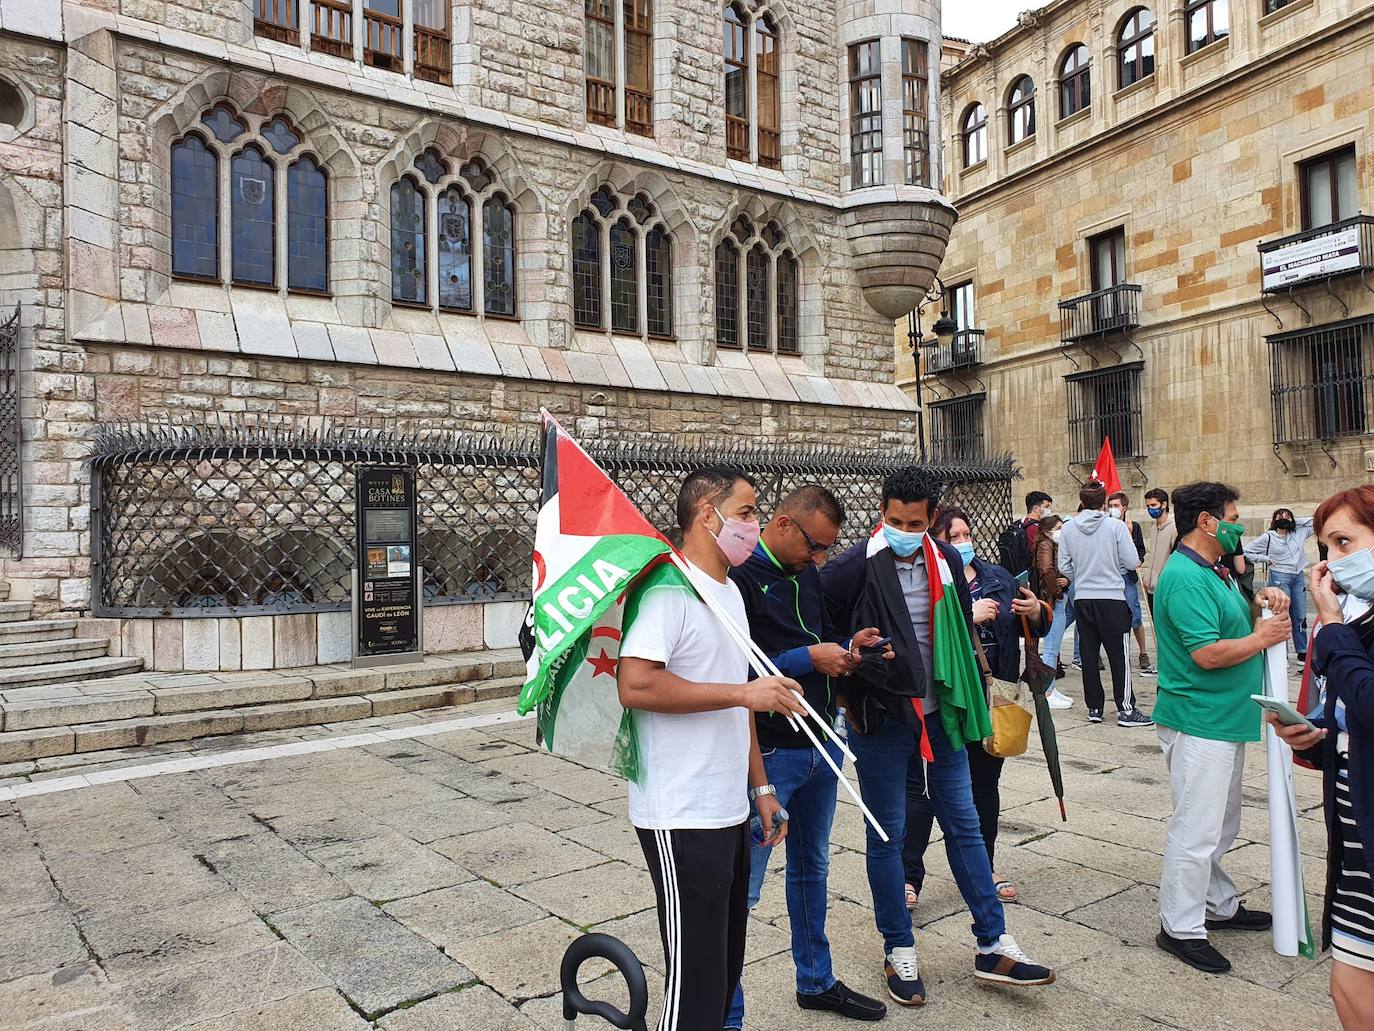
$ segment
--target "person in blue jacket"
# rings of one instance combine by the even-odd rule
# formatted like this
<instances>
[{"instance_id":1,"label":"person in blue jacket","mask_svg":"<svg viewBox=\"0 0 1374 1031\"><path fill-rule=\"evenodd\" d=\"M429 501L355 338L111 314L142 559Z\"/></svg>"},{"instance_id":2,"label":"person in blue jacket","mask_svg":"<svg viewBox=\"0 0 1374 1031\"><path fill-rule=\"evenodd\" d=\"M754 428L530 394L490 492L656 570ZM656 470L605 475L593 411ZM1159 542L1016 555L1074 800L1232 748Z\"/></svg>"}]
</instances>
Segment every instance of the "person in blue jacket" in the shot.
<instances>
[{"instance_id":1,"label":"person in blue jacket","mask_svg":"<svg viewBox=\"0 0 1374 1031\"><path fill-rule=\"evenodd\" d=\"M972 601L972 616L991 677L1015 685L1021 674L1022 615L1036 638L1045 630L1044 609L1028 588L1020 587L1008 571L975 555L971 519L962 508L942 506L931 529L937 539L951 544L959 553ZM1017 890L1009 878L997 872L994 858L1000 808L1000 778L1005 760L988 754L979 744L969 744L967 751L973 799L993 874L996 895L1004 904L1018 901ZM907 837L903 855L908 906L916 906L926 873L924 858L935 816L926 790L923 763L913 760L908 768Z\"/></svg>"},{"instance_id":2,"label":"person in blue jacket","mask_svg":"<svg viewBox=\"0 0 1374 1031\"><path fill-rule=\"evenodd\" d=\"M1374 484L1341 491L1322 504L1313 516L1315 529L1328 557L1313 569L1310 592L1321 624L1310 644L1315 651L1313 670L1325 696L1315 732L1303 726L1281 727L1273 715L1265 717L1297 754L1323 770L1325 816L1328 830L1328 868L1321 943L1332 950L1330 985L1338 1016L1347 1031L1374 1027L1374 846Z\"/></svg>"},{"instance_id":3,"label":"person in blue jacket","mask_svg":"<svg viewBox=\"0 0 1374 1031\"><path fill-rule=\"evenodd\" d=\"M834 547L846 514L835 496L820 486L807 485L786 496L765 528L751 558L730 572L744 600L751 637L785 675L801 683L806 699L831 727L838 717L838 694L867 651L880 661L891 649L873 647L882 635L872 626L856 632L852 638L833 629L827 615L816 560ZM886 1014L886 1005L846 987L834 974L825 930L830 836L837 800L837 778L807 736L781 713L754 715L768 784L750 795L773 793L787 814L786 891L799 1007L866 1021L878 1020ZM757 905L773 845L755 835L751 856L749 907ZM744 991L740 983L724 1027L744 1027ZM844 763L840 748L812 722L811 728L838 767Z\"/></svg>"}]
</instances>

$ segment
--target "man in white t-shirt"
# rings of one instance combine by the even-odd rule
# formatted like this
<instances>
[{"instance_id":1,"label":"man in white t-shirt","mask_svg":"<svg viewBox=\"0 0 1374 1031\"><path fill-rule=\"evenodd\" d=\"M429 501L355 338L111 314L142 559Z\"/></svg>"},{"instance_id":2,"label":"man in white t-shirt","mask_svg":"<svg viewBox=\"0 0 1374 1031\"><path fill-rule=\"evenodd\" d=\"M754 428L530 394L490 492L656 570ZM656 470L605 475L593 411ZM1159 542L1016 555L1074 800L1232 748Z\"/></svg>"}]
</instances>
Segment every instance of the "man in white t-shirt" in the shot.
<instances>
[{"instance_id":1,"label":"man in white t-shirt","mask_svg":"<svg viewBox=\"0 0 1374 1031\"><path fill-rule=\"evenodd\" d=\"M751 852L748 799L754 799L765 841L780 844L787 829L765 772L750 711L801 713L796 681L778 676L749 680L749 661L715 616L671 567L652 575L628 602L617 676L620 700L634 715L642 776L629 786L629 809L654 883L666 964L665 1000L659 1031L711 1031L722 1026L743 968ZM717 602L747 634L748 622L743 600L727 570L749 558L760 535L754 483L738 469L708 468L690 474L679 493L676 514L694 586Z\"/></svg>"}]
</instances>

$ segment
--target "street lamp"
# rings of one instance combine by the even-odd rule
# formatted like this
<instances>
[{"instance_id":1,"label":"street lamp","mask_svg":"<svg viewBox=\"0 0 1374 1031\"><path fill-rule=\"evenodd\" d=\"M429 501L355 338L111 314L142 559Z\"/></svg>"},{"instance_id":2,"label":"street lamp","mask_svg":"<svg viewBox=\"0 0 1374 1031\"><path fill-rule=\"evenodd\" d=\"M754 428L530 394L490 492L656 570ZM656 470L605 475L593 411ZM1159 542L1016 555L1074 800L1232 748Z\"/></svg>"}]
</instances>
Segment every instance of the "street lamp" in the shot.
<instances>
[{"instance_id":1,"label":"street lamp","mask_svg":"<svg viewBox=\"0 0 1374 1031\"><path fill-rule=\"evenodd\" d=\"M926 294L918 308L908 315L908 340L915 364L915 374L918 408L918 433L920 453L922 462L927 460L924 419L923 381L921 367L920 348L937 346L949 349L958 330L958 324L950 315L947 304L948 291L942 280L937 276L934 281L934 289ZM940 304L940 314L931 327L936 339L930 343L924 342L921 324L921 317L927 307L936 303Z\"/></svg>"}]
</instances>

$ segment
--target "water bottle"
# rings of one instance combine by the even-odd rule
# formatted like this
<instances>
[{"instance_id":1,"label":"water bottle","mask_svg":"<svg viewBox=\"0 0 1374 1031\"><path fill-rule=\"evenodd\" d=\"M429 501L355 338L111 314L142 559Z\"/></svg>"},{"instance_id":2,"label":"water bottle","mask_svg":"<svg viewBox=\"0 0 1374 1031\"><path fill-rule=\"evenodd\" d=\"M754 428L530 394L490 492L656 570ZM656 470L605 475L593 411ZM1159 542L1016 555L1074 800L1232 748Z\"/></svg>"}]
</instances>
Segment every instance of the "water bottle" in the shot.
<instances>
[{"instance_id":1,"label":"water bottle","mask_svg":"<svg viewBox=\"0 0 1374 1031\"><path fill-rule=\"evenodd\" d=\"M833 726L833 730L836 737L842 741L847 741L846 708L838 705Z\"/></svg>"},{"instance_id":2,"label":"water bottle","mask_svg":"<svg viewBox=\"0 0 1374 1031\"><path fill-rule=\"evenodd\" d=\"M750 820L750 835L752 843L756 847L762 845L765 839L761 818L755 811ZM775 818L779 822L786 822L789 818L787 810L780 808Z\"/></svg>"}]
</instances>

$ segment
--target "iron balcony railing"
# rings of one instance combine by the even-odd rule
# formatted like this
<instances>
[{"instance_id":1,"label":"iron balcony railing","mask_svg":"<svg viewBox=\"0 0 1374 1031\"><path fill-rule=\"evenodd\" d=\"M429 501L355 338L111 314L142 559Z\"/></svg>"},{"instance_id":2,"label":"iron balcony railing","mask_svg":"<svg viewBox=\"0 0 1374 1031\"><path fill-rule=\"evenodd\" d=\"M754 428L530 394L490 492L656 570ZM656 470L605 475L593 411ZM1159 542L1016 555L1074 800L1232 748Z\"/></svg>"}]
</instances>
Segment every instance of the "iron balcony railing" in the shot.
<instances>
[{"instance_id":1,"label":"iron balcony railing","mask_svg":"<svg viewBox=\"0 0 1374 1031\"><path fill-rule=\"evenodd\" d=\"M1141 285L1122 283L1078 297L1067 299L1059 302L1061 342L1070 343L1120 334L1136 328L1140 325L1140 303Z\"/></svg>"},{"instance_id":2,"label":"iron balcony railing","mask_svg":"<svg viewBox=\"0 0 1374 1031\"><path fill-rule=\"evenodd\" d=\"M1272 293L1283 291L1306 283L1374 270L1374 215L1358 215L1351 218L1260 244L1259 249L1263 293Z\"/></svg>"},{"instance_id":3,"label":"iron balcony railing","mask_svg":"<svg viewBox=\"0 0 1374 1031\"><path fill-rule=\"evenodd\" d=\"M928 365L928 371L933 374L938 374L974 368L983 363L982 346L986 330L978 329L970 329L957 331L949 345L937 345L930 355Z\"/></svg>"}]
</instances>

